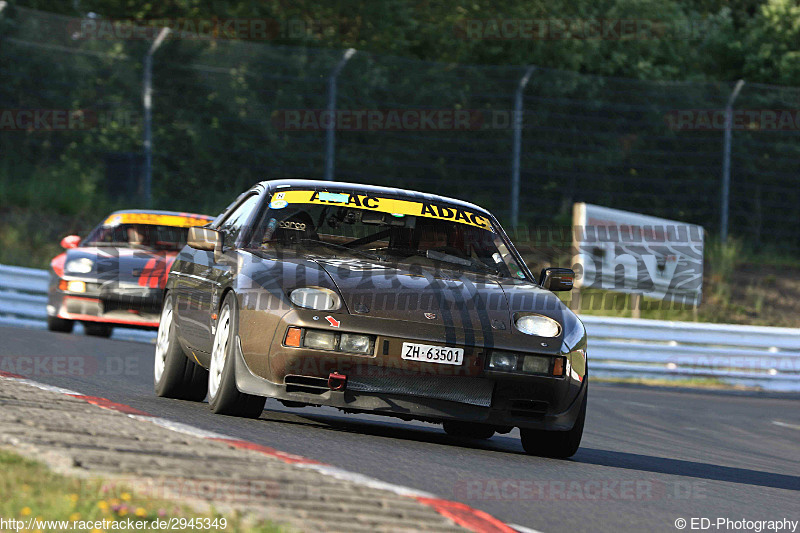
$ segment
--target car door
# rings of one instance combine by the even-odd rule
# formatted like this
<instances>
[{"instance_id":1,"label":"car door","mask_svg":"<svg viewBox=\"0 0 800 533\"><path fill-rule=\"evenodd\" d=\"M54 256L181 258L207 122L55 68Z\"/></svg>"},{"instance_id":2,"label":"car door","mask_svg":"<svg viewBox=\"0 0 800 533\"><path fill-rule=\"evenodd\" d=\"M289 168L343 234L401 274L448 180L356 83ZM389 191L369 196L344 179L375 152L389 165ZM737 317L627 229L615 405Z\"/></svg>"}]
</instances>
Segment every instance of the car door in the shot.
<instances>
[{"instance_id":1,"label":"car door","mask_svg":"<svg viewBox=\"0 0 800 533\"><path fill-rule=\"evenodd\" d=\"M170 273L170 280L175 300L174 319L178 327L179 335L183 343L194 349L205 344L204 338L208 336L208 332L201 322L196 321L201 309L208 308L213 294L210 281L213 263L213 252L199 250L186 246L177 256ZM236 208L248 193L244 193L235 199L208 227L216 230L219 226Z\"/></svg>"},{"instance_id":2,"label":"car door","mask_svg":"<svg viewBox=\"0 0 800 533\"><path fill-rule=\"evenodd\" d=\"M221 253L206 251L198 251L192 264L193 269L186 277L185 281L192 289L186 292L196 294L182 319L190 325L190 329L194 334L190 337L187 333L184 338L190 346L204 353L210 353L212 347L216 314L224 289L232 284L234 269L237 263L236 252L238 240L248 228L248 222L259 204L261 197L257 191L251 191L242 197L217 226L217 230L221 233L223 244Z\"/></svg>"}]
</instances>

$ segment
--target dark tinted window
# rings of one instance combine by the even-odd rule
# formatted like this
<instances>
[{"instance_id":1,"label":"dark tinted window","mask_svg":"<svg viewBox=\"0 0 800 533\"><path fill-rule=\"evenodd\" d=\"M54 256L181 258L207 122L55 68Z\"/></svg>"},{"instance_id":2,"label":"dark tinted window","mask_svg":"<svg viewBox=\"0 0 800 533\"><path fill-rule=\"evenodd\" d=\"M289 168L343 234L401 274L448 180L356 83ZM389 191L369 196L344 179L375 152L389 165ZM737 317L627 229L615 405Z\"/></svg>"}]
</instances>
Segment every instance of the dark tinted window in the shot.
<instances>
[{"instance_id":1,"label":"dark tinted window","mask_svg":"<svg viewBox=\"0 0 800 533\"><path fill-rule=\"evenodd\" d=\"M253 210L257 205L260 199L260 195L254 194L245 200L227 217L219 228L226 233L225 241L227 245L233 246L236 241L243 230Z\"/></svg>"},{"instance_id":2,"label":"dark tinted window","mask_svg":"<svg viewBox=\"0 0 800 533\"><path fill-rule=\"evenodd\" d=\"M189 228L140 224L121 224L113 226L100 226L94 229L83 242L84 246L120 246L143 247L171 250L180 250L186 243Z\"/></svg>"}]
</instances>

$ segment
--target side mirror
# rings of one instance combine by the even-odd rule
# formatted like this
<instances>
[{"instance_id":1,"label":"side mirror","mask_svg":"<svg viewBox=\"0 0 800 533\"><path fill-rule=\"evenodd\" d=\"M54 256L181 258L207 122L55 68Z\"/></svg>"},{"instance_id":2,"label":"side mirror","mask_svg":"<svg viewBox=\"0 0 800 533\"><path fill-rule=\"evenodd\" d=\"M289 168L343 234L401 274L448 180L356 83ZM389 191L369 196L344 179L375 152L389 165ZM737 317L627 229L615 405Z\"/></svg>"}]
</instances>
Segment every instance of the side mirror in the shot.
<instances>
[{"instance_id":1,"label":"side mirror","mask_svg":"<svg viewBox=\"0 0 800 533\"><path fill-rule=\"evenodd\" d=\"M222 241L222 235L216 230L204 227L195 226L189 228L187 242L188 246L197 250L214 251L221 249Z\"/></svg>"},{"instance_id":2,"label":"side mirror","mask_svg":"<svg viewBox=\"0 0 800 533\"><path fill-rule=\"evenodd\" d=\"M60 243L61 247L65 249L71 249L76 248L80 245L81 237L74 235L70 235L63 238Z\"/></svg>"},{"instance_id":3,"label":"side mirror","mask_svg":"<svg viewBox=\"0 0 800 533\"><path fill-rule=\"evenodd\" d=\"M573 287L573 283L575 275L573 269L561 268L546 268L541 271L540 278L540 285L544 288L551 291L570 291Z\"/></svg>"}]
</instances>

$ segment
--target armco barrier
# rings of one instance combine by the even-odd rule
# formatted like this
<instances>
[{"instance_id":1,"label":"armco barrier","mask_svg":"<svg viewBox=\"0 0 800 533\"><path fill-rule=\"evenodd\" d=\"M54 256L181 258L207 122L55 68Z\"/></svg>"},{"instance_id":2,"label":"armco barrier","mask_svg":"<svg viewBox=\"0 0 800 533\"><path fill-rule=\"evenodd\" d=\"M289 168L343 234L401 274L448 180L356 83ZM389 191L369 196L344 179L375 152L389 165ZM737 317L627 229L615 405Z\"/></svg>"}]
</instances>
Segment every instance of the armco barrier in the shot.
<instances>
[{"instance_id":1,"label":"armco barrier","mask_svg":"<svg viewBox=\"0 0 800 533\"><path fill-rule=\"evenodd\" d=\"M589 316L583 315L582 319L589 333L590 374L598 377L669 378L716 378L729 383L760 387L767 390L800 391L800 329L703 323L695 323ZM48 272L41 270L0 265L0 324L13 326L44 327L46 318L46 298ZM156 338L154 332L115 328L114 339L151 342Z\"/></svg>"},{"instance_id":2,"label":"armco barrier","mask_svg":"<svg viewBox=\"0 0 800 533\"><path fill-rule=\"evenodd\" d=\"M734 384L759 387L770 390L800 391L800 329L722 324L680 322L609 317L581 316L589 335L590 374L602 377L715 378Z\"/></svg>"}]
</instances>

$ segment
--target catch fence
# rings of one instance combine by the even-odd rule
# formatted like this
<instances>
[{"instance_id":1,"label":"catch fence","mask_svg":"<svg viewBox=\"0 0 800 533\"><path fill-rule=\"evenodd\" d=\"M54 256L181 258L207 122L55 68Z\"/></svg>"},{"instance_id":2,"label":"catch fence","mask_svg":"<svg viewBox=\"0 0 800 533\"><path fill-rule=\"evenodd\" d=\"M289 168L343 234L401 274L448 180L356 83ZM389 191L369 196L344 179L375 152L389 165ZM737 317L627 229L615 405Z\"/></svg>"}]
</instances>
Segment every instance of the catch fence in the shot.
<instances>
[{"instance_id":1,"label":"catch fence","mask_svg":"<svg viewBox=\"0 0 800 533\"><path fill-rule=\"evenodd\" d=\"M0 139L3 149L0 178L4 203L22 202L32 194L44 195L57 210L92 204L100 193L146 203L147 150L143 92L146 65L152 62L152 202L155 207L218 212L233 196L258 180L290 177L325 178L414 189L467 199L493 210L506 225L569 225L573 202L585 202L698 224L717 235L721 219L725 109L734 88L734 82L656 82L593 76L532 66L484 66L427 62L364 52L274 45L268 42L166 35L155 48L156 31L97 31L101 19L76 19L7 5L0 15ZM732 107L729 232L757 246L772 245L797 250L800 245L800 189L797 185L800 149L800 89L745 83ZM24 113L40 111L39 122Z\"/></svg>"}]
</instances>

